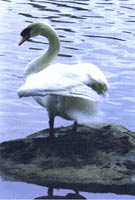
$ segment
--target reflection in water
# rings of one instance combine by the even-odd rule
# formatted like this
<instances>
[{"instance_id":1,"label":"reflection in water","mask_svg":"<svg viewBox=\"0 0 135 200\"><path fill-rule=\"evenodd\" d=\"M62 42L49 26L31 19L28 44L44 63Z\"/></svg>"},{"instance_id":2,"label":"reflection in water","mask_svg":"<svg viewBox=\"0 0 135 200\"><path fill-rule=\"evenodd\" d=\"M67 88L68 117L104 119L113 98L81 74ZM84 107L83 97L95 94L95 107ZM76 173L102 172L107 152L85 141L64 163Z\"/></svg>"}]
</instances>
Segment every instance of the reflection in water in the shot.
<instances>
[{"instance_id":1,"label":"reflection in water","mask_svg":"<svg viewBox=\"0 0 135 200\"><path fill-rule=\"evenodd\" d=\"M48 188L48 196L43 196L35 198L36 199L86 199L86 198L79 194L79 191L75 191L75 193L69 193L64 196L56 195L53 194L53 189L55 188L50 188L52 187Z\"/></svg>"}]
</instances>

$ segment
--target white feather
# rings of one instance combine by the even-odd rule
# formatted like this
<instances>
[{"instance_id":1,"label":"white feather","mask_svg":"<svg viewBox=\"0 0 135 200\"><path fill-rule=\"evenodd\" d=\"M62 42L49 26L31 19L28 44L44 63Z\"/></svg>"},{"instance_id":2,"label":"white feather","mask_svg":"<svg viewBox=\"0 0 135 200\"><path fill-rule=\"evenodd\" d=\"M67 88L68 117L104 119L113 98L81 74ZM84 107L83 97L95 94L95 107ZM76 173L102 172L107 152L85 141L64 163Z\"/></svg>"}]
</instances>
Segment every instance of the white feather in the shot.
<instances>
[{"instance_id":1,"label":"white feather","mask_svg":"<svg viewBox=\"0 0 135 200\"><path fill-rule=\"evenodd\" d=\"M108 84L104 74L98 67L92 64L86 63L71 65L65 65L60 63L51 65L50 64L57 54L59 50L59 40L57 35L55 31L50 26L39 23L35 23L29 26L32 29L32 33L34 36L39 34L48 38L50 45L48 51L41 57L36 59L28 65L25 71L25 83L20 87L17 94L21 97L33 96L36 101L41 105L47 108L50 118L58 115L64 118L76 121L80 121L84 116L88 117L93 114L96 110L97 103L102 100L104 95L108 88ZM50 34L47 33L50 32Z\"/></svg>"}]
</instances>

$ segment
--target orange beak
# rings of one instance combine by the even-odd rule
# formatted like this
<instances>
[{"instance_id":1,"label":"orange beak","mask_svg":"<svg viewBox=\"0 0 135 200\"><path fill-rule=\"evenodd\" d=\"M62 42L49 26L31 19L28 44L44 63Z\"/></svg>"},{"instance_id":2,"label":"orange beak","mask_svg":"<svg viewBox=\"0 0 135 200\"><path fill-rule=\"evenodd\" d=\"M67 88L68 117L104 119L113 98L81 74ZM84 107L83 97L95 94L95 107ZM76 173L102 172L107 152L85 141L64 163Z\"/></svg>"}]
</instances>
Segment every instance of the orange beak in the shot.
<instances>
[{"instance_id":1,"label":"orange beak","mask_svg":"<svg viewBox=\"0 0 135 200\"><path fill-rule=\"evenodd\" d=\"M23 37L22 38L19 42L18 44L19 46L25 42L25 41L29 39L29 36L27 35Z\"/></svg>"}]
</instances>

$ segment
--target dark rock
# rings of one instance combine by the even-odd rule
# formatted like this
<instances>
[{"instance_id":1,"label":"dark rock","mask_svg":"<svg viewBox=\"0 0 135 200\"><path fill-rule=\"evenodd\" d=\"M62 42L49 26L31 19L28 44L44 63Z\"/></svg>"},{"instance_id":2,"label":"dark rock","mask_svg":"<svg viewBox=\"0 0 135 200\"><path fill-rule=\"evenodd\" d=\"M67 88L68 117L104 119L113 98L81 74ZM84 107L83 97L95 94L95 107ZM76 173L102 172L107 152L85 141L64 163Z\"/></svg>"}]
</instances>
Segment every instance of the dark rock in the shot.
<instances>
[{"instance_id":1,"label":"dark rock","mask_svg":"<svg viewBox=\"0 0 135 200\"><path fill-rule=\"evenodd\" d=\"M101 128L91 128L80 126L77 133L72 133L71 127L62 127L55 129L55 133L59 133L59 137L52 141L42 136L48 135L48 130L44 130L37 133L33 134L26 138L12 141L4 142L0 144L0 169L2 173L14 177L15 179L44 186L59 188L66 188L80 191L99 192L112 192L122 194L135 194L135 135L127 129L121 126L113 125L107 125Z\"/></svg>"}]
</instances>

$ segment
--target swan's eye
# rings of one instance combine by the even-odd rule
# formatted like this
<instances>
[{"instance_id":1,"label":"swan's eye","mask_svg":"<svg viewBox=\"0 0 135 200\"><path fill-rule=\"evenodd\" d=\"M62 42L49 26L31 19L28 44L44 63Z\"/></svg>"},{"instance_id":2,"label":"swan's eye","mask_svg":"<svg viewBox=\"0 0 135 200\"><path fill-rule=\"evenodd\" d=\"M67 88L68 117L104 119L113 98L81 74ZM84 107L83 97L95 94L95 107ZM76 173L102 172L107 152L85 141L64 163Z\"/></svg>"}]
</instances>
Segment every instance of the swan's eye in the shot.
<instances>
[{"instance_id":1,"label":"swan's eye","mask_svg":"<svg viewBox=\"0 0 135 200\"><path fill-rule=\"evenodd\" d=\"M31 28L28 28L24 29L21 33L22 38L23 37L28 36L30 37Z\"/></svg>"}]
</instances>

